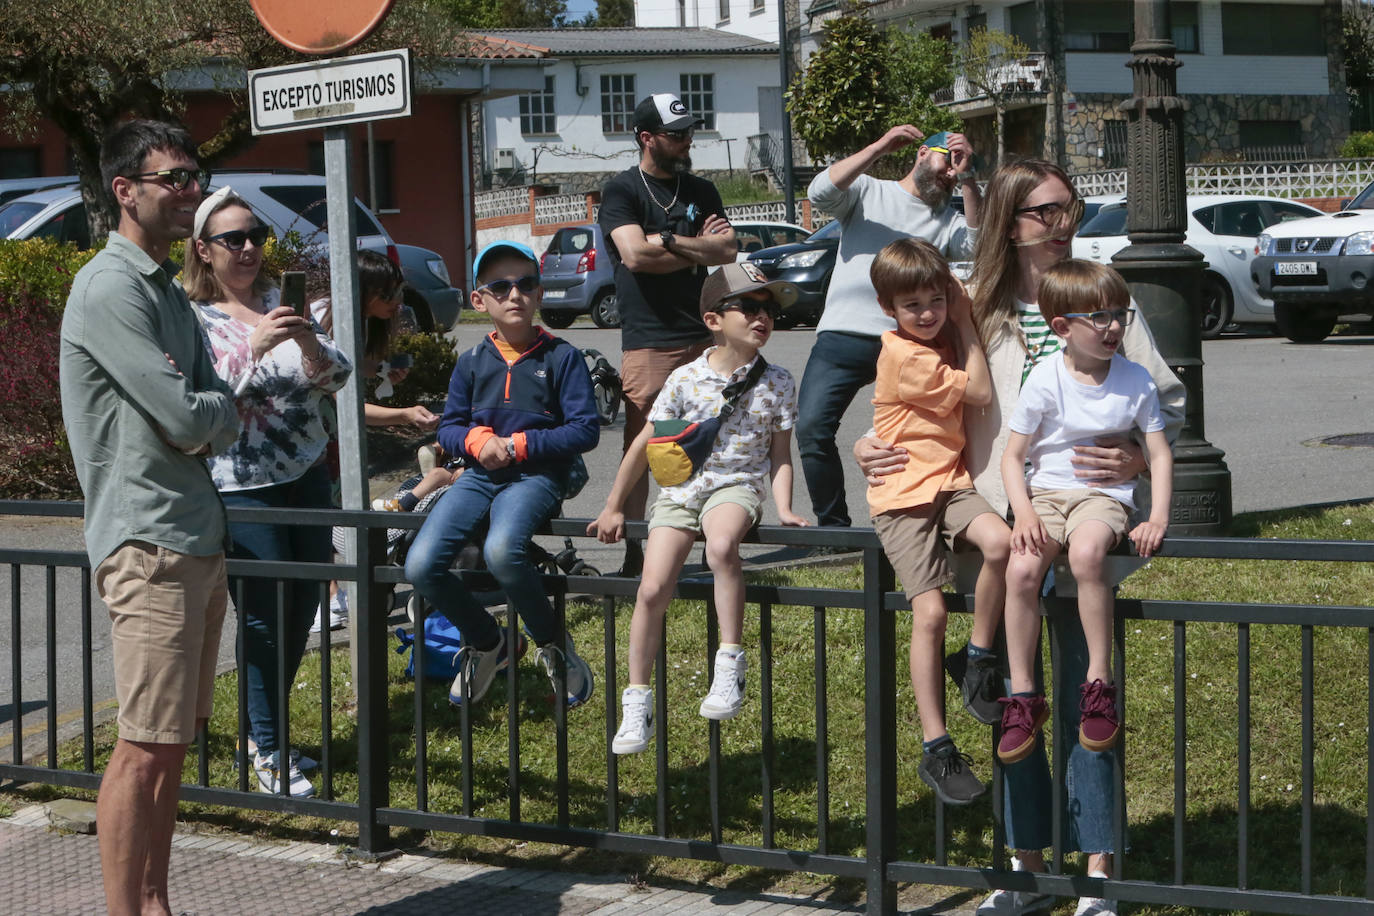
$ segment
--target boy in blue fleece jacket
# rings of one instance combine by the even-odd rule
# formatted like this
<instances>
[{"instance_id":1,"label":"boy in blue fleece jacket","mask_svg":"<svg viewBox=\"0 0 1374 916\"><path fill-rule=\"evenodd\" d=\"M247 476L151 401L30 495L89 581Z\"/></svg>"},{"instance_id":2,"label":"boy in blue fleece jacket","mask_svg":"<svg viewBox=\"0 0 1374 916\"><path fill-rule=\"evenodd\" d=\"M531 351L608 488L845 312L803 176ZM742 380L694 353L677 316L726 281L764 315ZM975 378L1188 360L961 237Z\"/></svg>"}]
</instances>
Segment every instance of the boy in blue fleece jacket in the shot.
<instances>
[{"instance_id":1,"label":"boy in blue fleece jacket","mask_svg":"<svg viewBox=\"0 0 1374 916\"><path fill-rule=\"evenodd\" d=\"M463 633L459 672L450 690L451 703L480 702L498 672L505 669L511 656L504 630L451 569L455 558L484 521L489 525L482 548L487 567L507 595L509 612L518 614L538 647L537 656L556 688L554 654L560 652L553 611L528 552L533 533L559 511L574 458L597 445L600 427L590 378L579 349L533 325L542 295L535 254L524 244L498 240L479 252L474 267L473 308L489 313L495 330L457 360L437 438L447 452L466 457L469 467L434 505L408 552L405 572L417 591ZM566 696L570 708L589 699L594 685L591 669L576 653L570 635L561 645L566 667Z\"/></svg>"}]
</instances>

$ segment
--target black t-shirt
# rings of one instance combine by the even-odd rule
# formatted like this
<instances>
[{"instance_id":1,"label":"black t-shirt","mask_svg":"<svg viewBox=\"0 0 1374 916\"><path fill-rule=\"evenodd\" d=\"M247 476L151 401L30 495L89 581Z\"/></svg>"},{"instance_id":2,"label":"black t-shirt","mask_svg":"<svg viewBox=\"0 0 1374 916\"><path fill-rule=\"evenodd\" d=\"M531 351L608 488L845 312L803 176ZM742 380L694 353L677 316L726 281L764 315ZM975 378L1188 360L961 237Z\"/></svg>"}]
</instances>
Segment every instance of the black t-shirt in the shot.
<instances>
[{"instance_id":1,"label":"black t-shirt","mask_svg":"<svg viewBox=\"0 0 1374 916\"><path fill-rule=\"evenodd\" d=\"M635 166L609 180L603 190L599 220L614 267L623 349L680 347L710 339L699 312L699 297L707 268L696 266L666 274L634 273L624 266L612 237L612 230L630 223L642 227L647 237L668 229L678 236L696 237L709 215L725 215L720 195L711 181L689 174L663 180L647 175Z\"/></svg>"}]
</instances>

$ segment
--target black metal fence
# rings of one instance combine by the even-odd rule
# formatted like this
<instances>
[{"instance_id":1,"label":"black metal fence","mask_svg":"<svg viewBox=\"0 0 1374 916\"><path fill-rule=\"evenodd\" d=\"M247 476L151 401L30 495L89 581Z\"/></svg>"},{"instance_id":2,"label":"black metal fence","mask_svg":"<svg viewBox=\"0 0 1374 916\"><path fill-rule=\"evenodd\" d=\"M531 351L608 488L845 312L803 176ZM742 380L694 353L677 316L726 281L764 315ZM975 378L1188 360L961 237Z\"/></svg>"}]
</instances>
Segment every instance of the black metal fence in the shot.
<instances>
[{"instance_id":1,"label":"black metal fence","mask_svg":"<svg viewBox=\"0 0 1374 916\"><path fill-rule=\"evenodd\" d=\"M356 823L363 852L386 851L392 827L444 831L863 879L869 914L895 914L898 882L918 882L986 891L998 887L1068 896L1110 896L1124 901L1300 914L1366 914L1374 907L1374 824L1367 803L1374 786L1374 755L1364 730L1364 811L1343 810L1344 820L1363 823L1340 840L1364 848L1365 884L1314 895L1313 841L1316 828L1315 642L1319 633L1354 628L1366 631L1369 670L1374 673L1374 607L1132 600L1117 601L1117 681L1124 689L1127 623L1166 620L1172 627L1173 785L1150 787L1173 795L1172 874L1167 880L1132 879L1130 856L1114 858L1115 873L1106 881L1062 873L1063 848L1057 843L1048 875L1008 871L1002 840L1000 781L994 774L990 868L950 864L948 841L955 817L923 793L916 803L934 808L929 861L904 859L898 842L899 786L898 614L908 608L872 530L761 528L754 540L768 545L848 547L862 555L861 588L811 588L750 584L745 599L758 610L759 752L746 762L757 785L757 843L734 842L736 813L727 809L746 763L721 755L720 723L709 723L709 743L701 793L671 792L666 645L656 663L656 773L651 832L626 830L618 759L609 749L618 716L616 600L633 598L638 583L631 579L554 575L544 577L562 629L569 595L591 596L604 620L605 668L598 672L606 714L604 815L572 814L570 769L593 767L593 761L569 760L568 713L563 703L553 703L555 745L551 779L521 761L517 665L508 666L504 816L491 816L480 803L492 799L474 780L473 714L465 704L458 713L460 798L436 803L430 796L431 765L452 759L427 745L434 726L425 702L423 653L415 652L413 806L394 805L389 740L387 620L403 570L382 562L385 526L419 526L420 516L301 510L298 522L356 526L361 534L356 564L231 563L232 574L319 581L323 597L328 579L352 582L358 639L352 685L356 693L356 739L341 750L332 719L330 634L321 633L321 753L318 797L294 798L251 791L247 766L240 766L235 786L212 785L207 736L197 742L198 779L181 790L186 801L319 816ZM95 789L96 698L110 691L92 673L94 611L90 570L81 552L0 549L0 563L9 567L11 753L0 765L0 780ZM1190 678L1185 664L1190 626L1235 625L1235 760L1228 763L1238 790L1225 818L1234 823L1235 881L1222 885L1193 883L1188 761ZM1252 804L1251 742L1272 740L1252 690L1252 625L1291 627L1300 647L1301 777L1296 860L1297 889L1274 890L1252 863L1251 852L1263 848L1265 871L1275 868L1275 830ZM814 818L805 844L781 845L775 795L786 786L775 719L775 702L789 686L775 683L774 625L810 608L815 714L807 785L814 783ZM832 795L831 656L860 649L828 639L828 626L842 614L862 615L864 789L861 842L836 842ZM1175 538L1167 540L1162 556L1348 564L1374 562L1374 542ZM45 748L35 754L24 744L23 673L35 664L44 667ZM80 762L59 766L64 747L58 715L60 678L80 681ZM81 663L58 664L59 595L76 591ZM80 504L0 502L0 515L80 516ZM521 801L530 782L554 802L551 819L522 819ZM710 579L692 576L679 582L679 597L711 601ZM1346 687L1363 702L1359 718L1374 722L1374 693L1367 682ZM340 756L356 789L355 798L338 798L333 784ZM547 532L559 538L583 536L584 520L554 520ZM1114 849L1129 849L1124 802L1116 806ZM40 603L44 653L23 650ZM1076 613L1071 598L1045 598L1046 614ZM239 748L246 748L245 687L239 679ZM1117 799L1124 799L1124 749L1116 753ZM680 828L688 811L709 826L699 832ZM708 609L706 659L714 653L717 635ZM1056 802L1063 789L1063 762L1055 760ZM289 715L284 715L279 747L290 747ZM972 598L951 595L950 608L964 611ZM280 704L290 707L290 684L282 683ZM264 510L232 510L246 521ZM1063 729L1057 702L1052 729Z\"/></svg>"}]
</instances>

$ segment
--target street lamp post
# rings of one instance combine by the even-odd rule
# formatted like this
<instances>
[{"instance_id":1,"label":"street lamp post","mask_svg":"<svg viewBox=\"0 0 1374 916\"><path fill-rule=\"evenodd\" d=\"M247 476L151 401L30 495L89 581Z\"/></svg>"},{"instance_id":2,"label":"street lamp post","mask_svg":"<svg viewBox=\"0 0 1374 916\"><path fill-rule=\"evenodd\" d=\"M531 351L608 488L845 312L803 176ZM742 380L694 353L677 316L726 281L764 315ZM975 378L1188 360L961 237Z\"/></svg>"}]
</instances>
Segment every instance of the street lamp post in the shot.
<instances>
[{"instance_id":1,"label":"street lamp post","mask_svg":"<svg viewBox=\"0 0 1374 916\"><path fill-rule=\"evenodd\" d=\"M1169 532L1178 534L1211 535L1224 533L1232 516L1230 474L1220 450L1206 441L1204 433L1204 394L1199 292L1204 259L1199 252L1185 244L1186 212L1182 119L1187 103L1177 95L1177 62L1170 34L1168 0L1135 0L1135 40L1132 46L1133 96L1119 107L1128 117L1128 246L1113 257L1113 266L1126 278L1136 302L1147 317L1162 355L1184 384L1187 398L1185 424L1174 448L1174 489Z\"/></svg>"}]
</instances>

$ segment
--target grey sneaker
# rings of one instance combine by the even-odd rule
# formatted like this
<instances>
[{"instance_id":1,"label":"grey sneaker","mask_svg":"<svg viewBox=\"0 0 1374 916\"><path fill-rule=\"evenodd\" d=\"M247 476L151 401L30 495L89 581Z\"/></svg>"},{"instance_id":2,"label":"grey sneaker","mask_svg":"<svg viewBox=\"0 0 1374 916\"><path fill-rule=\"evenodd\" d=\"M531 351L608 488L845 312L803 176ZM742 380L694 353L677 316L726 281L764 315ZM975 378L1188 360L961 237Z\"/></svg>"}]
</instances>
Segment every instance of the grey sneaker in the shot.
<instances>
[{"instance_id":1,"label":"grey sneaker","mask_svg":"<svg viewBox=\"0 0 1374 916\"><path fill-rule=\"evenodd\" d=\"M1019 916L1048 910L1054 902L1054 897L1033 892L1024 892L999 889L993 892L981 902L976 911L976 916ZM1012 857L1012 871L1024 871L1018 858Z\"/></svg>"},{"instance_id":2,"label":"grey sneaker","mask_svg":"<svg viewBox=\"0 0 1374 916\"><path fill-rule=\"evenodd\" d=\"M272 794L280 794L280 775L278 765L278 755L274 754L269 757L255 754L253 758L253 766L258 782L259 791ZM316 794L314 786L302 773L296 761L288 757L289 763L288 786L290 795L297 797L312 797Z\"/></svg>"},{"instance_id":3,"label":"grey sneaker","mask_svg":"<svg viewBox=\"0 0 1374 916\"><path fill-rule=\"evenodd\" d=\"M714 720L728 720L737 715L742 705L748 662L743 650L729 650L721 648L717 652L715 658L714 675L709 692L700 704L699 715Z\"/></svg>"},{"instance_id":4,"label":"grey sneaker","mask_svg":"<svg viewBox=\"0 0 1374 916\"><path fill-rule=\"evenodd\" d=\"M647 749L655 733L653 714L653 689L629 687L622 692L622 720L612 743L612 751L619 755L642 752Z\"/></svg>"},{"instance_id":5,"label":"grey sneaker","mask_svg":"<svg viewBox=\"0 0 1374 916\"><path fill-rule=\"evenodd\" d=\"M1080 897L1074 916L1118 916L1118 906L1117 901L1105 898L1093 897ZM1104 879L1110 877L1101 871L1089 872L1088 877Z\"/></svg>"},{"instance_id":6,"label":"grey sneaker","mask_svg":"<svg viewBox=\"0 0 1374 916\"><path fill-rule=\"evenodd\" d=\"M459 671L451 685L449 699L453 705L461 705L466 702L477 703L484 697L497 673L508 665L506 634L502 629L497 646L485 652L466 645L460 649Z\"/></svg>"},{"instance_id":7,"label":"grey sneaker","mask_svg":"<svg viewBox=\"0 0 1374 916\"><path fill-rule=\"evenodd\" d=\"M568 634L565 648L562 653L565 669L565 683L568 708L575 708L585 703L590 697L594 688L594 677L589 665L576 653L572 636ZM555 657L559 652L557 646L551 644L537 648L535 659L543 668L548 677L556 695L557 689Z\"/></svg>"},{"instance_id":8,"label":"grey sneaker","mask_svg":"<svg viewBox=\"0 0 1374 916\"><path fill-rule=\"evenodd\" d=\"M954 682L959 687L965 708L976 719L984 724L992 725L1002 721L1002 708L998 702L1004 692L1004 679L998 667L998 658L994 655L986 655L969 663L966 646L945 658L945 668Z\"/></svg>"},{"instance_id":9,"label":"grey sneaker","mask_svg":"<svg viewBox=\"0 0 1374 916\"><path fill-rule=\"evenodd\" d=\"M924 752L918 770L921 780L933 789L940 800L946 804L963 805L971 803L986 791L986 786L971 772L972 758L959 752L953 741L947 741L932 751Z\"/></svg>"}]
</instances>

